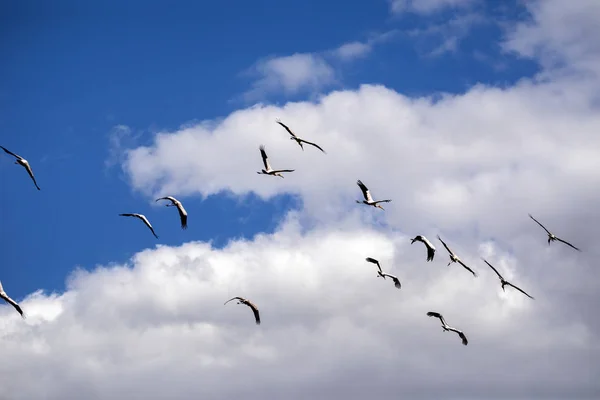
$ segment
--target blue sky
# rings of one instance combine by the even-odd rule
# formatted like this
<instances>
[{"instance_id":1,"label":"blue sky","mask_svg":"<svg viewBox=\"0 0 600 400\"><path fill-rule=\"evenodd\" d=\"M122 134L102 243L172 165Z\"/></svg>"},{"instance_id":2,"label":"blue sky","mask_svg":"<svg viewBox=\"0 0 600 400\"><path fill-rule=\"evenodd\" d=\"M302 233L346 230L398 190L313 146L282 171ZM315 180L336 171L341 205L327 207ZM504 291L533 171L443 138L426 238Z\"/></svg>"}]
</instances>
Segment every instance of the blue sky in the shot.
<instances>
[{"instance_id":1,"label":"blue sky","mask_svg":"<svg viewBox=\"0 0 600 400\"><path fill-rule=\"evenodd\" d=\"M467 13L449 9L431 16L414 15L390 15L386 1L337 2L264 0L256 4L241 0L229 2L187 2L188 7L133 1L117 7L114 3L93 4L63 1L51 6L41 1L27 4L3 2L1 10L0 120L1 144L30 161L42 190L38 194L22 169L7 156L0 159L0 171L3 181L1 240L5 267L2 278L17 299L37 289L62 290L68 273L76 266L88 268L114 261L123 261L139 250L159 243L173 245L190 240L211 240L222 246L229 238L253 236L256 232L271 232L289 208L298 204L285 194L266 202L252 196L240 200L221 194L202 200L196 197L182 198L190 214L190 230L179 231L175 209L150 208L147 198L131 190L118 165L106 168L111 128L126 124L138 137L135 144L148 143L155 131L173 130L190 121L218 118L246 105L238 96L249 88L254 77L246 72L257 60L297 53L325 51L353 41L364 41L371 36L394 31L393 37L375 46L370 56L340 66L340 79L330 89L355 88L362 83L378 83L410 95L431 95L437 92L462 92L478 82L506 85L536 72L536 64L501 53L498 43L502 33L497 21L518 17L518 10L501 11L480 7ZM482 21L464 27L417 35L410 33L440 27L475 11ZM161 239L157 242L139 221L117 217L120 212L140 212L147 215ZM301 92L287 96L268 92L258 101L279 103L307 96ZM456 49L438 54L429 54L454 35L460 35Z\"/></svg>"}]
</instances>

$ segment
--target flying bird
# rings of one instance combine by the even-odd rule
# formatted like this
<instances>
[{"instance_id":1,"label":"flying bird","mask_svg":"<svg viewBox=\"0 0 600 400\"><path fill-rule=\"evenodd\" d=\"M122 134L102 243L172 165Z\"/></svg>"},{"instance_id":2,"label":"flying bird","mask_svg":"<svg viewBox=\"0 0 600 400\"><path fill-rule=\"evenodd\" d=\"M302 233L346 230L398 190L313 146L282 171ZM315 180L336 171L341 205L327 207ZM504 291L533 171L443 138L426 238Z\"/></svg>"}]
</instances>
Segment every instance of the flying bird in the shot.
<instances>
[{"instance_id":1,"label":"flying bird","mask_svg":"<svg viewBox=\"0 0 600 400\"><path fill-rule=\"evenodd\" d=\"M556 236L552 233L546 228L530 214L529 213L529 217L533 220L539 225L547 232L548 236L548 244L549 244L553 241L557 240L569 246L578 251L582 251L581 250L573 245L562 239Z\"/></svg>"},{"instance_id":2,"label":"flying bird","mask_svg":"<svg viewBox=\"0 0 600 400\"><path fill-rule=\"evenodd\" d=\"M302 142L303 143L307 143L305 144L311 145L317 148L326 154L326 153L321 147L314 143L303 139L298 137L288 126L284 124L278 119L275 121L287 130L286 131L291 135L291 140L295 140L300 146L304 151Z\"/></svg>"},{"instance_id":3,"label":"flying bird","mask_svg":"<svg viewBox=\"0 0 600 400\"><path fill-rule=\"evenodd\" d=\"M136 213L124 213L118 215L128 217L134 217L138 218L143 221L146 225L151 231L154 236L158 239L158 237L155 232L152 226L148 220L144 215Z\"/></svg>"},{"instance_id":4,"label":"flying bird","mask_svg":"<svg viewBox=\"0 0 600 400\"><path fill-rule=\"evenodd\" d=\"M424 243L427 249L427 261L431 261L433 260L436 249L433 245L426 237L421 235L418 235L410 241L412 245L415 241L419 241L423 243Z\"/></svg>"},{"instance_id":5,"label":"flying bird","mask_svg":"<svg viewBox=\"0 0 600 400\"><path fill-rule=\"evenodd\" d=\"M392 279L396 288L400 289L401 288L401 284L399 280L396 276L386 273L383 272L379 263L379 261L373 258L367 256L366 261L377 265L378 269L377 274L377 276L381 277L385 279L388 277Z\"/></svg>"},{"instance_id":6,"label":"flying bird","mask_svg":"<svg viewBox=\"0 0 600 400\"><path fill-rule=\"evenodd\" d=\"M25 318L24 314L19 304L7 295L2 286L2 285L0 281L0 298L1 298L14 307L19 314L20 314L22 318Z\"/></svg>"},{"instance_id":7,"label":"flying bird","mask_svg":"<svg viewBox=\"0 0 600 400\"><path fill-rule=\"evenodd\" d=\"M448 267L452 262L457 262L470 272L476 277L477 277L477 273L464 264L464 262L458 257L455 254L440 237L439 234L437 237L442 243L448 252L450 256L450 262L448 263Z\"/></svg>"},{"instance_id":8,"label":"flying bird","mask_svg":"<svg viewBox=\"0 0 600 400\"><path fill-rule=\"evenodd\" d=\"M171 202L165 206L169 207L170 206L176 206L178 210L180 218L181 224L181 228L183 229L187 229L187 217L188 219L187 213L181 202L175 198L171 196L166 196L158 199L155 201L157 202L160 200L167 200Z\"/></svg>"},{"instance_id":9,"label":"flying bird","mask_svg":"<svg viewBox=\"0 0 600 400\"><path fill-rule=\"evenodd\" d=\"M269 164L267 155L265 151L265 148L262 144L259 148L261 153L262 158L265 169L262 169L261 172L257 172L257 174L264 174L274 176L278 176L284 178L281 174L283 172L294 172L294 170L292 169L277 170L273 170Z\"/></svg>"},{"instance_id":10,"label":"flying bird","mask_svg":"<svg viewBox=\"0 0 600 400\"><path fill-rule=\"evenodd\" d=\"M246 305L251 308L254 314L256 325L260 325L261 322L259 312L257 306L248 300L242 297L234 297L224 303L224 305L233 300L238 300L238 304L242 304Z\"/></svg>"},{"instance_id":11,"label":"flying bird","mask_svg":"<svg viewBox=\"0 0 600 400\"><path fill-rule=\"evenodd\" d=\"M15 157L16 159L15 164L17 164L23 166L27 171L32 180L33 180L34 184L38 190L41 190L37 183L31 168L28 161L22 157L10 151L2 146L0 146L6 153Z\"/></svg>"},{"instance_id":12,"label":"flying bird","mask_svg":"<svg viewBox=\"0 0 600 400\"><path fill-rule=\"evenodd\" d=\"M528 297L532 299L534 299L534 298L524 291L503 278L503 277L488 261L483 258L482 259L498 276L501 282L502 290L505 291L505 285L506 285L510 286L524 294Z\"/></svg>"},{"instance_id":13,"label":"flying bird","mask_svg":"<svg viewBox=\"0 0 600 400\"><path fill-rule=\"evenodd\" d=\"M364 197L364 201L356 200L356 203L361 203L379 208L383 210L385 209L378 204L380 203L389 202L393 201L391 199L375 201L373 200L369 190L362 182L361 180L357 180L357 184L360 188L362 192Z\"/></svg>"},{"instance_id":14,"label":"flying bird","mask_svg":"<svg viewBox=\"0 0 600 400\"><path fill-rule=\"evenodd\" d=\"M444 318L440 313L431 311L426 313L428 316L433 317L439 318L442 324L443 331L452 331L458 334L462 340L462 345L467 345L468 341L466 335L461 331L455 328L451 327L447 325Z\"/></svg>"}]
</instances>

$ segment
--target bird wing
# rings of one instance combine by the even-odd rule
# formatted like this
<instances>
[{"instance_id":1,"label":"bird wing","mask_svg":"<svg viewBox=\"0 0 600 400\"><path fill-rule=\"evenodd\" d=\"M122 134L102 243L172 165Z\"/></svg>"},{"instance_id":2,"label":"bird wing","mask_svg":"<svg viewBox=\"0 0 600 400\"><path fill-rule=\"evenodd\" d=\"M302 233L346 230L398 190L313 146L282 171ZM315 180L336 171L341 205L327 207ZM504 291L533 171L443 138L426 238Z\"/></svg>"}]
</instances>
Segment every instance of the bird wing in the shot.
<instances>
[{"instance_id":1,"label":"bird wing","mask_svg":"<svg viewBox=\"0 0 600 400\"><path fill-rule=\"evenodd\" d=\"M248 306L252 309L255 319L256 324L259 325L261 323L259 311L257 307L251 302L246 300L245 303Z\"/></svg>"},{"instance_id":2,"label":"bird wing","mask_svg":"<svg viewBox=\"0 0 600 400\"><path fill-rule=\"evenodd\" d=\"M376 264L380 272L383 273L383 272L380 266L379 261L373 258L369 257L368 256L365 260L368 262Z\"/></svg>"},{"instance_id":3,"label":"bird wing","mask_svg":"<svg viewBox=\"0 0 600 400\"><path fill-rule=\"evenodd\" d=\"M10 151L2 146L0 146L0 148L2 148L6 153L11 155L19 159L23 159L24 158Z\"/></svg>"},{"instance_id":4,"label":"bird wing","mask_svg":"<svg viewBox=\"0 0 600 400\"><path fill-rule=\"evenodd\" d=\"M466 335L461 331L457 329L449 327L448 330L452 331L457 333L462 340L462 344L465 345L469 344L468 343L468 341Z\"/></svg>"},{"instance_id":5,"label":"bird wing","mask_svg":"<svg viewBox=\"0 0 600 400\"><path fill-rule=\"evenodd\" d=\"M163 197L156 199L156 203L157 202L161 200L169 200L172 204L176 204L178 200L171 196L166 196L164 197Z\"/></svg>"},{"instance_id":6,"label":"bird wing","mask_svg":"<svg viewBox=\"0 0 600 400\"><path fill-rule=\"evenodd\" d=\"M296 137L297 137L289 127L283 123L278 119L277 118L276 122L286 129L286 130L291 136Z\"/></svg>"},{"instance_id":7,"label":"bird wing","mask_svg":"<svg viewBox=\"0 0 600 400\"><path fill-rule=\"evenodd\" d=\"M435 248L434 248L427 246L427 260L429 261L433 260L435 253Z\"/></svg>"},{"instance_id":8,"label":"bird wing","mask_svg":"<svg viewBox=\"0 0 600 400\"><path fill-rule=\"evenodd\" d=\"M486 260L483 258L481 259L497 274L500 279L504 279L500 273Z\"/></svg>"},{"instance_id":9,"label":"bird wing","mask_svg":"<svg viewBox=\"0 0 600 400\"><path fill-rule=\"evenodd\" d=\"M326 154L326 153L320 146L315 143L311 142L308 141L303 139L299 139L300 141L313 146L317 148L322 151L322 152Z\"/></svg>"},{"instance_id":10,"label":"bird wing","mask_svg":"<svg viewBox=\"0 0 600 400\"><path fill-rule=\"evenodd\" d=\"M465 264L464 263L462 260L459 259L457 260L459 264L460 264L466 269L472 273L475 277L477 277L477 273L475 272Z\"/></svg>"},{"instance_id":11,"label":"bird wing","mask_svg":"<svg viewBox=\"0 0 600 400\"><path fill-rule=\"evenodd\" d=\"M22 317L24 318L24 314L21 308L18 303L8 296L6 295L2 296L1 296L6 302L12 305L21 316Z\"/></svg>"},{"instance_id":12,"label":"bird wing","mask_svg":"<svg viewBox=\"0 0 600 400\"><path fill-rule=\"evenodd\" d=\"M568 242L555 236L556 240L557 240L565 244L566 244L574 249L578 251L582 251L581 250Z\"/></svg>"},{"instance_id":13,"label":"bird wing","mask_svg":"<svg viewBox=\"0 0 600 400\"><path fill-rule=\"evenodd\" d=\"M390 199L385 199L387 200L381 200L375 201L373 202L374 204L385 203L393 201Z\"/></svg>"},{"instance_id":14,"label":"bird wing","mask_svg":"<svg viewBox=\"0 0 600 400\"><path fill-rule=\"evenodd\" d=\"M431 311L426 313L428 314L427 315L431 317L435 317L440 319L440 320L443 325L447 325L445 320L441 313Z\"/></svg>"},{"instance_id":15,"label":"bird wing","mask_svg":"<svg viewBox=\"0 0 600 400\"><path fill-rule=\"evenodd\" d=\"M280 170L272 170L271 172L275 173L288 172L293 172L296 170L290 169L284 169Z\"/></svg>"},{"instance_id":16,"label":"bird wing","mask_svg":"<svg viewBox=\"0 0 600 400\"><path fill-rule=\"evenodd\" d=\"M443 245L450 254L455 254L452 251L442 239L441 239L439 235L436 237L441 241Z\"/></svg>"},{"instance_id":17,"label":"bird wing","mask_svg":"<svg viewBox=\"0 0 600 400\"><path fill-rule=\"evenodd\" d=\"M35 185L38 190L41 190L37 183L31 168L28 162L24 166Z\"/></svg>"},{"instance_id":18,"label":"bird wing","mask_svg":"<svg viewBox=\"0 0 600 400\"><path fill-rule=\"evenodd\" d=\"M144 215L140 214L136 214L135 216L142 220L151 231L156 238L158 238L152 226L149 221Z\"/></svg>"},{"instance_id":19,"label":"bird wing","mask_svg":"<svg viewBox=\"0 0 600 400\"><path fill-rule=\"evenodd\" d=\"M550 235L551 235L551 232L546 228L530 214L529 213L529 217L533 220L539 225Z\"/></svg>"},{"instance_id":20,"label":"bird wing","mask_svg":"<svg viewBox=\"0 0 600 400\"><path fill-rule=\"evenodd\" d=\"M268 171L271 170L270 164L269 164L267 155L265 149L265 148L262 144L259 148L261 153L261 155L265 169L266 170Z\"/></svg>"},{"instance_id":21,"label":"bird wing","mask_svg":"<svg viewBox=\"0 0 600 400\"><path fill-rule=\"evenodd\" d=\"M128 213L123 213L118 215L122 216L131 217L136 217L137 215L138 214Z\"/></svg>"},{"instance_id":22,"label":"bird wing","mask_svg":"<svg viewBox=\"0 0 600 400\"><path fill-rule=\"evenodd\" d=\"M535 299L527 293L525 291L509 282L506 282L506 285L508 285L519 291L528 297L532 299Z\"/></svg>"},{"instance_id":23,"label":"bird wing","mask_svg":"<svg viewBox=\"0 0 600 400\"><path fill-rule=\"evenodd\" d=\"M401 284L399 280L396 276L390 274L384 273L381 274L385 277L389 277L393 280L395 287L399 289L401 288Z\"/></svg>"},{"instance_id":24,"label":"bird wing","mask_svg":"<svg viewBox=\"0 0 600 400\"><path fill-rule=\"evenodd\" d=\"M181 228L183 229L187 229L187 213L181 202L177 202L176 205L177 208L179 213L181 224Z\"/></svg>"},{"instance_id":25,"label":"bird wing","mask_svg":"<svg viewBox=\"0 0 600 400\"><path fill-rule=\"evenodd\" d=\"M234 297L226 301L224 304L225 305L229 302L237 299L238 300L245 300L244 298L240 297L236 297L238 296Z\"/></svg>"},{"instance_id":26,"label":"bird wing","mask_svg":"<svg viewBox=\"0 0 600 400\"><path fill-rule=\"evenodd\" d=\"M357 184L360 188L366 201L371 202L373 201L369 189L363 184L361 180L357 180Z\"/></svg>"}]
</instances>

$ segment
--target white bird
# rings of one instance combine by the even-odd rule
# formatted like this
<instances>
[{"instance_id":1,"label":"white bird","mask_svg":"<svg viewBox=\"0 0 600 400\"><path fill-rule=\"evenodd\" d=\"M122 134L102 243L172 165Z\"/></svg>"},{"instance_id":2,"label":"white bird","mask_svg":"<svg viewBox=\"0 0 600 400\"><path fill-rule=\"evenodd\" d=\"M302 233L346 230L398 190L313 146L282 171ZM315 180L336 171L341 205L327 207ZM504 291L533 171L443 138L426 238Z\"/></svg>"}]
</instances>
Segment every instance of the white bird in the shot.
<instances>
[{"instance_id":1,"label":"white bird","mask_svg":"<svg viewBox=\"0 0 600 400\"><path fill-rule=\"evenodd\" d=\"M119 214L120 216L131 217L135 217L143 221L150 230L155 237L158 238L152 226L148 220L144 215L136 213L122 213L124 214Z\"/></svg>"},{"instance_id":2,"label":"white bird","mask_svg":"<svg viewBox=\"0 0 600 400\"><path fill-rule=\"evenodd\" d=\"M401 284L399 280L396 276L386 273L383 272L380 265L379 261L371 257L367 257L365 260L368 262L372 263L377 265L378 269L377 274L378 277L382 277L385 281L386 277L388 277L392 279L396 288L400 289L401 288Z\"/></svg>"},{"instance_id":3,"label":"white bird","mask_svg":"<svg viewBox=\"0 0 600 400\"><path fill-rule=\"evenodd\" d=\"M549 244L553 241L557 240L569 246L578 251L582 251L580 249L560 238L559 238L553 234L547 229L538 221L530 214L529 215L531 219L532 219L546 231L548 235L548 244Z\"/></svg>"},{"instance_id":4,"label":"white bird","mask_svg":"<svg viewBox=\"0 0 600 400\"><path fill-rule=\"evenodd\" d=\"M462 345L467 345L468 341L466 335L461 331L455 328L451 327L447 325L444 318L440 313L431 311L426 313L428 316L433 317L439 318L442 324L443 331L452 331L458 334L462 340Z\"/></svg>"},{"instance_id":5,"label":"white bird","mask_svg":"<svg viewBox=\"0 0 600 400\"><path fill-rule=\"evenodd\" d=\"M32 180L33 180L34 184L38 190L41 190L37 183L31 168L28 161L22 157L10 151L2 146L0 146L6 153L11 155L15 157L16 159L15 164L17 164L23 166L27 171Z\"/></svg>"},{"instance_id":6,"label":"white bird","mask_svg":"<svg viewBox=\"0 0 600 400\"><path fill-rule=\"evenodd\" d=\"M0 281L0 298L1 298L14 307L19 314L20 314L22 318L26 318L19 304L7 295L2 286L1 282Z\"/></svg>"},{"instance_id":7,"label":"white bird","mask_svg":"<svg viewBox=\"0 0 600 400\"><path fill-rule=\"evenodd\" d=\"M436 249L432 243L424 236L420 235L418 235L410 241L412 245L415 241L419 241L423 243L424 243L427 249L427 261L431 261L433 260Z\"/></svg>"},{"instance_id":8,"label":"white bird","mask_svg":"<svg viewBox=\"0 0 600 400\"><path fill-rule=\"evenodd\" d=\"M298 137L288 126L284 124L278 119L275 121L287 130L286 131L291 135L291 140L295 140L300 146L304 151L302 142L313 146L317 148L326 154L326 152L319 146L315 143L311 142L308 141Z\"/></svg>"},{"instance_id":9,"label":"white bird","mask_svg":"<svg viewBox=\"0 0 600 400\"><path fill-rule=\"evenodd\" d=\"M181 202L175 198L171 196L167 196L157 199L156 202L160 200L169 200L171 203L165 205L168 207L172 206L176 206L178 210L180 218L181 224L181 228L183 229L187 229L187 217L188 219L187 213Z\"/></svg>"},{"instance_id":10,"label":"white bird","mask_svg":"<svg viewBox=\"0 0 600 400\"><path fill-rule=\"evenodd\" d=\"M532 299L534 299L534 298L524 291L503 278L503 277L488 261L483 258L482 259L498 276L501 282L502 290L505 291L505 285L506 285L510 286L524 294L528 297Z\"/></svg>"},{"instance_id":11,"label":"white bird","mask_svg":"<svg viewBox=\"0 0 600 400\"><path fill-rule=\"evenodd\" d=\"M254 314L256 325L260 325L261 322L259 312L257 306L248 300L242 297L234 297L224 303L224 305L233 300L238 300L238 304L242 304L246 305L251 308Z\"/></svg>"},{"instance_id":12,"label":"white bird","mask_svg":"<svg viewBox=\"0 0 600 400\"><path fill-rule=\"evenodd\" d=\"M364 197L363 201L356 200L356 203L361 203L379 208L383 210L385 209L378 204L380 203L389 202L393 201L391 199L375 201L373 199L368 188L360 181L362 180L357 180L357 184L360 188L362 192Z\"/></svg>"},{"instance_id":13,"label":"white bird","mask_svg":"<svg viewBox=\"0 0 600 400\"><path fill-rule=\"evenodd\" d=\"M262 169L261 172L257 172L257 174L264 174L274 176L278 176L284 178L281 174L283 172L294 172L294 169L274 170L272 169L268 161L268 158L265 149L263 145L262 144L259 148L261 153L262 158L265 169Z\"/></svg>"},{"instance_id":14,"label":"white bird","mask_svg":"<svg viewBox=\"0 0 600 400\"><path fill-rule=\"evenodd\" d=\"M457 262L470 272L476 277L477 277L477 273L475 272L465 264L464 263L460 258L456 256L453 252L440 237L439 234L437 237L442 243L448 252L450 256L450 260L452 260L448 263L448 267L452 262Z\"/></svg>"}]
</instances>

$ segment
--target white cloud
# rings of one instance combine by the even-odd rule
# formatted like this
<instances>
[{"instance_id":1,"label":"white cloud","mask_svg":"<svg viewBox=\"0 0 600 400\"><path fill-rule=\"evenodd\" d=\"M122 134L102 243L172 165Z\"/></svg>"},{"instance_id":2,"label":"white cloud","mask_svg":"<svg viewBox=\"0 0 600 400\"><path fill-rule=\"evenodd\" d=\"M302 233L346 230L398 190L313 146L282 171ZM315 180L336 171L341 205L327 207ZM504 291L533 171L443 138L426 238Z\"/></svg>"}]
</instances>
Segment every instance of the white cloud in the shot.
<instances>
[{"instance_id":1,"label":"white cloud","mask_svg":"<svg viewBox=\"0 0 600 400\"><path fill-rule=\"evenodd\" d=\"M392 13L396 13L413 12L413 13L427 15L450 8L461 9L467 8L476 3L476 0L389 0Z\"/></svg>"},{"instance_id":2,"label":"white cloud","mask_svg":"<svg viewBox=\"0 0 600 400\"><path fill-rule=\"evenodd\" d=\"M372 46L367 43L362 42L358 41L353 42L345 43L335 50L335 55L343 60L350 60L366 56L371 52Z\"/></svg>"},{"instance_id":3,"label":"white cloud","mask_svg":"<svg viewBox=\"0 0 600 400\"><path fill-rule=\"evenodd\" d=\"M282 91L287 95L295 94L304 90L313 91L318 91L336 82L336 75L334 70L330 64L317 54L305 53L297 53L289 56L273 57L258 61L248 72L259 78L254 82L250 91L246 92L245 97L248 99L256 99L267 93Z\"/></svg>"}]
</instances>

